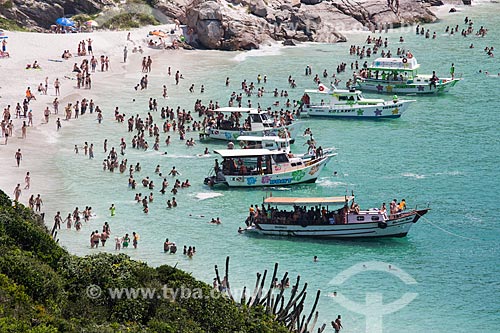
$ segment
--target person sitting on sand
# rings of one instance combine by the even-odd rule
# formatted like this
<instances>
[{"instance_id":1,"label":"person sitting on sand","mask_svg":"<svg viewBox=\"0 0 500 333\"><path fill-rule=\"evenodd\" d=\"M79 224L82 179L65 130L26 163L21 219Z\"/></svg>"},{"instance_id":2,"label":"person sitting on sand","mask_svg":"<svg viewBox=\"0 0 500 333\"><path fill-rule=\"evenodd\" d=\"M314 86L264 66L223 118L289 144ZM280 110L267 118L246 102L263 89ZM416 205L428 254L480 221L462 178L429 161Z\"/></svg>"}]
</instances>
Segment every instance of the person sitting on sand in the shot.
<instances>
[{"instance_id":1,"label":"person sitting on sand","mask_svg":"<svg viewBox=\"0 0 500 333\"><path fill-rule=\"evenodd\" d=\"M30 66L34 69L41 69L41 68L36 60L35 60L32 66Z\"/></svg>"},{"instance_id":2,"label":"person sitting on sand","mask_svg":"<svg viewBox=\"0 0 500 333\"><path fill-rule=\"evenodd\" d=\"M38 90L38 92L45 94L46 94L46 90L42 83L40 83L37 90Z\"/></svg>"}]
</instances>

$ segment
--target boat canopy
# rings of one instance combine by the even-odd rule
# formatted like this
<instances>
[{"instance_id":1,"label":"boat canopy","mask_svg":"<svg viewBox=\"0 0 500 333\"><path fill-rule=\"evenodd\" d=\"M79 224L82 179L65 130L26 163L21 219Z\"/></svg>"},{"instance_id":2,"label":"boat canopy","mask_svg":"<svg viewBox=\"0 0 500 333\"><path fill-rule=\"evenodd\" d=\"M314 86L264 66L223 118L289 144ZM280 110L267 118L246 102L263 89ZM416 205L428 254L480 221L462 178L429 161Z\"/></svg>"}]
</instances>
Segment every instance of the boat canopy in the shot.
<instances>
[{"instance_id":1,"label":"boat canopy","mask_svg":"<svg viewBox=\"0 0 500 333\"><path fill-rule=\"evenodd\" d=\"M322 90L316 89L305 89L304 92L307 93L311 93L324 94L338 96L355 96L361 94L361 90L355 90L337 89L329 90L331 89L320 91Z\"/></svg>"},{"instance_id":2,"label":"boat canopy","mask_svg":"<svg viewBox=\"0 0 500 333\"><path fill-rule=\"evenodd\" d=\"M239 141L243 141L262 142L268 141L277 142L286 142L291 141L287 138L282 138L276 135L268 135L266 136L240 136L236 139Z\"/></svg>"},{"instance_id":3,"label":"boat canopy","mask_svg":"<svg viewBox=\"0 0 500 333\"><path fill-rule=\"evenodd\" d=\"M285 154L281 151L265 149L225 149L223 150L215 150L214 152L220 155L221 157L226 158L254 157L261 156Z\"/></svg>"},{"instance_id":4,"label":"boat canopy","mask_svg":"<svg viewBox=\"0 0 500 333\"><path fill-rule=\"evenodd\" d=\"M417 70L420 66L414 57L411 58L378 58L374 60L372 64L369 68L371 70L377 70L381 71L386 70L390 71L397 70L407 71L408 70Z\"/></svg>"},{"instance_id":5,"label":"boat canopy","mask_svg":"<svg viewBox=\"0 0 500 333\"><path fill-rule=\"evenodd\" d=\"M230 107L223 107L215 110L213 111L217 112L221 112L240 113L259 113L259 111L257 109L253 108L248 108Z\"/></svg>"},{"instance_id":6,"label":"boat canopy","mask_svg":"<svg viewBox=\"0 0 500 333\"><path fill-rule=\"evenodd\" d=\"M340 196L338 197L320 197L310 198L288 197L269 197L264 199L264 204L281 205L298 205L296 206L303 205L309 206L316 205L323 205L344 204L355 198L352 196Z\"/></svg>"}]
</instances>

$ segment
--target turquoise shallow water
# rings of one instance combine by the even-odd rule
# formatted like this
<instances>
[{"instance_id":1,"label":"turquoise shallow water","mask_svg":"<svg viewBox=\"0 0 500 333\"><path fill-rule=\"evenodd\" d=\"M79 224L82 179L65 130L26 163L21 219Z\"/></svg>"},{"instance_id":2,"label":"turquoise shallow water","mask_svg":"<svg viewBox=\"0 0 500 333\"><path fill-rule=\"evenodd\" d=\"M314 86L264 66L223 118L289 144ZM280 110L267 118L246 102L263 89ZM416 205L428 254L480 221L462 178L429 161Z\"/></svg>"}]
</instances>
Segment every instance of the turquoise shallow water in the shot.
<instances>
[{"instance_id":1,"label":"turquoise shallow water","mask_svg":"<svg viewBox=\"0 0 500 333\"><path fill-rule=\"evenodd\" d=\"M102 93L106 99L98 103L105 111L105 122L99 127L90 116L68 125L58 140L57 171L62 189L46 195L47 208L70 212L75 206L91 205L98 214L81 232L61 230L61 243L76 254L95 253L88 245L88 237L92 229L100 229L105 220L110 222L113 236L136 231L141 235L139 250L123 250L134 258L156 265L165 264L175 265L210 283L213 277L213 264L223 265L226 256L231 256L231 283L234 288L253 285L256 272L271 268L279 261L281 273L288 271L293 278L299 273L312 292L321 288L320 321L329 321L341 313L346 332L365 332L365 316L348 309L327 294L336 291L359 303L364 303L367 292L382 293L384 304L397 300L407 291L419 294L409 305L383 317L383 332L449 332L497 332L500 321L500 224L493 211L499 201L498 171L500 147L498 120L500 78L477 73L479 69L500 73L498 58L488 58L482 50L487 46L499 47L498 4L486 4L444 18L438 23L424 26L438 33L437 41L416 36L413 28L391 31L387 34L393 54L398 46L410 48L426 74L436 70L439 76L447 76L451 62L455 63L457 73L464 78L448 95L437 97L420 97L399 120L372 122L304 119L321 145L338 147L338 154L325 169L316 183L289 188L266 189L276 196L320 196L341 195L354 190L362 207L375 207L394 198L405 198L409 206L430 204L432 211L414 226L407 238L363 241L307 241L295 239L246 237L235 232L243 223L250 204L260 204L267 191L262 189L213 191L201 183L216 156L198 157L207 146L211 150L224 147L224 143L204 142L189 150L172 132L172 143L166 155L151 151L145 153L132 149L126 126L111 122L114 105L127 114L146 114L148 97L160 98L161 88L138 94L129 89L140 79L140 73L121 78ZM356 58L348 56L348 45L362 43L368 34L352 34L347 44L325 45L317 44L285 49L272 48L240 55L210 51L186 55L185 62L190 68L184 71L185 80L177 87L157 70L169 66L168 56L156 57L150 85L158 87L167 82L171 99L159 104L192 109L196 98L217 100L224 106L231 91L238 89L242 80L255 81L258 73L269 77L266 89L287 89L291 99L299 99L304 88L313 88L312 78L303 76L303 69L308 63L318 75L326 68L332 74L340 62L352 62ZM160 178L153 174L155 166L159 163L166 174L173 165L193 184L191 188L179 191L177 198L180 207L168 211L165 207L166 198L157 193L147 217L133 200L134 192L127 188L127 174L102 172L102 141L106 138L117 147L121 136L129 142L126 157L130 163L142 162L143 170L137 178L151 176L160 187ZM353 265L378 260L403 270L416 280L416 284L407 285L389 272L366 271L354 276L340 286L328 284L336 275ZM443 36L445 25L463 24L465 14L473 18L477 29L481 24L490 29L486 38L451 36ZM166 237L180 245L195 245L198 252L191 261L180 254L174 256L162 254L162 243ZM93 162L73 154L72 147L85 141L96 145L96 158ZM206 84L205 95L188 93L189 83ZM268 94L260 100L253 98L253 104L270 105L275 99ZM288 74L297 79L298 87L292 91L287 84ZM117 216L110 219L107 210L112 202L117 206ZM218 215L224 223L215 227L206 222ZM305 138L298 138L294 150L304 149ZM226 75L232 79L230 91L223 85ZM405 35L405 44L397 43L400 35ZM311 262L314 255L319 256L319 263ZM344 83L349 74L341 74ZM473 42L475 49L467 48Z\"/></svg>"}]
</instances>

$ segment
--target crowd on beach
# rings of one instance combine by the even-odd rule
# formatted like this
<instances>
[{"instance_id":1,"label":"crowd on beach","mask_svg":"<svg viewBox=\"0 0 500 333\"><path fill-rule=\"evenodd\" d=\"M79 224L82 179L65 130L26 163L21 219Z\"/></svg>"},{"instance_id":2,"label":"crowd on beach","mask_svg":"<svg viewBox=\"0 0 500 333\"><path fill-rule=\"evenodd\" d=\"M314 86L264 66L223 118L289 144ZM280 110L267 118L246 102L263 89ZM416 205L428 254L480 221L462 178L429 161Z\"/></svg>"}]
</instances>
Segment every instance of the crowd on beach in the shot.
<instances>
[{"instance_id":1,"label":"crowd on beach","mask_svg":"<svg viewBox=\"0 0 500 333\"><path fill-rule=\"evenodd\" d=\"M180 69L166 68L166 78L190 94L200 94L191 111L163 104L168 102L167 84L153 90L148 88L148 74L160 69L154 69L152 56L144 56L135 64L142 77L134 92L150 94L147 115L128 115L117 107L114 111L114 121L120 126L126 124L128 138L122 137L111 144L106 138L102 144L102 170L112 173L116 170L128 176L128 188L134 192L134 202L141 204L143 214L148 214L156 198L154 192L157 183L161 183L159 193L163 196L169 192L171 196L164 199L162 206L167 209L175 209L178 205L178 191L188 191L191 185L188 179L183 180L179 171L173 165L167 174L162 173L160 164L149 174L143 174L141 162L130 163L126 157L128 143L133 149L145 151L151 149L158 151L167 150L172 144L181 144L190 149L200 149L199 155L210 155L208 148L197 144L195 133L203 141L205 128L212 126L239 128L244 129L249 127L249 119L240 114L225 114L214 111L222 105L245 107L255 107L263 111L268 111L276 126L287 124L297 117L298 100L290 100L288 89L296 89L296 79L290 75L284 83L289 88L269 87L269 76L258 72L255 78L243 78L235 87L230 77L220 84L228 90L227 99L223 101L202 100L208 85L182 84L184 77ZM22 99L13 109L10 104L4 107L0 130L6 146L15 131L12 112L16 119L22 120L21 139L26 139L29 128L33 126L33 112L31 104L40 95L53 94L52 107L47 106L43 111L43 123L49 124L53 118L57 132L61 130L65 122L87 115L95 114L98 126L104 121L103 112L92 98L84 98L67 103L59 116L61 90L64 86L66 94L72 90L70 82L76 81L72 88L92 89L91 73L111 71L110 57L103 54L98 57L94 57L94 42L89 38L79 42L76 51L77 56L82 57L81 62L72 65L76 77L64 77L69 81L62 81L57 77L50 80L48 75L34 92L28 86ZM354 84L356 75L369 65L365 59L379 55L383 57L406 56L411 51L400 46L395 51L389 48L395 44L382 36L368 35L364 45L351 45L348 50L351 61L342 61L331 71L326 69L313 74L313 68L307 64L304 74L317 84L332 79L336 87L341 81L340 76L350 68L354 75L345 82L347 88ZM91 207L87 206L82 212L77 208L64 218L59 211L54 218L54 226L59 229L63 225L70 229L82 230L82 222L89 222L94 214ZM448 35L459 34L465 37L473 34L484 38L489 30L482 26L477 31L468 16L464 21L465 27L447 27L445 31ZM96 230L90 234L91 248L103 247L112 233L107 221L100 232ZM74 154L93 160L98 153L95 142L89 141L74 146ZM115 249L127 248L131 241L136 249L140 236L135 232L115 238ZM42 195L28 194L28 207L41 214L43 205ZM24 191L30 190L31 175L27 170L24 188L18 183L13 193L15 202L20 201ZM428 39L437 39L437 33L418 25L415 30L418 35ZM269 106L254 102L255 96L259 102L263 96L272 96L274 101ZM177 246L167 240L164 245L165 252L176 253ZM23 153L20 147L15 154L16 166L22 167ZM74 58L69 50L63 50L61 62ZM196 251L195 246L184 248L183 252L191 258ZM137 175L143 178L140 182L146 193L138 192ZM493 57L494 47L490 46L484 50L488 56ZM207 223L218 225L222 223L217 216ZM32 69L42 69L36 60L28 67ZM127 63L128 48L124 47L123 62ZM117 208L113 205L109 208L113 217ZM405 43L402 35L398 43ZM142 49L135 47L136 51L142 53ZM172 185L167 181L170 176L172 180ZM3 43L2 51L7 52Z\"/></svg>"}]
</instances>

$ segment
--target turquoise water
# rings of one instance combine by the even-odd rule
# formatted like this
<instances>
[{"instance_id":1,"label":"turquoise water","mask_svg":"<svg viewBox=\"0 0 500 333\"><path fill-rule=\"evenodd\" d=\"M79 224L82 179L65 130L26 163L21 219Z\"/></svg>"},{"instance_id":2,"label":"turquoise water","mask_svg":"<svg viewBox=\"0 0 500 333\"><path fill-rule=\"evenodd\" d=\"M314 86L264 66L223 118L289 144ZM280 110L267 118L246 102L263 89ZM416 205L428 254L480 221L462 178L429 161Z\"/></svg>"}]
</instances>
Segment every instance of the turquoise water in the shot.
<instances>
[{"instance_id":1,"label":"turquoise water","mask_svg":"<svg viewBox=\"0 0 500 333\"><path fill-rule=\"evenodd\" d=\"M209 283L214 276L213 264L223 266L226 255L231 257L230 281L233 288L254 285L255 272L273 268L274 262L279 262L281 274L288 271L293 281L298 273L308 283L311 296L320 288L322 295L319 303L320 321L329 322L341 313L346 332L365 332L365 316L349 310L327 294L337 291L357 303L364 303L366 292L382 292L384 304L397 300L406 292L418 293L416 299L401 310L384 316L382 326L384 332L449 332L497 332L500 321L500 224L493 211L500 199L498 183L500 156L498 118L500 78L478 73L479 68L495 74L500 72L499 58L488 58L483 51L485 46L499 46L498 4L485 4L444 18L439 23L423 26L439 33L437 40L415 36L413 28L391 31L387 35L392 53L400 46L411 50L421 65L423 74L437 70L438 76L447 76L451 62L455 63L456 73L464 78L448 95L437 97L416 97L416 101L399 120L372 122L306 119L304 125L311 128L317 141L323 146L336 146L338 154L325 169L316 183L288 188L213 191L202 184L215 156L198 157L207 146L211 150L224 147L224 143L204 142L188 149L171 131L173 145L161 148L167 155L152 151L144 152L132 149L126 127L112 121L114 107L119 106L124 113L146 115L148 97L156 97L164 105L192 110L196 99L201 98L206 104L211 99L225 106L230 92L239 90L242 79L255 82L258 73L268 76L267 91L287 89L291 99L300 99L303 89L315 87L311 77L303 76L304 67L309 64L318 75L326 68L331 75L341 61L349 63L357 59L348 55L349 44L361 44L368 34L352 34L348 43L332 45L313 44L294 48L272 48L240 55L218 52L186 53L184 79L177 88L172 78L165 78L168 56L156 56L148 92L137 93L131 89L141 77L140 72L113 80L98 103L104 111L105 121L100 127L89 115L67 125L56 143L60 149L52 166L59 184L45 199L48 210L72 211L75 206L91 205L97 214L80 232L61 230L61 243L76 254L95 253L88 245L91 230L100 229L105 220L110 222L113 237L136 231L142 236L138 248L121 251L155 266L165 264L174 265ZM297 239L248 237L235 232L242 226L250 204L259 204L269 190L276 196L329 196L355 192L361 207L378 207L383 202L405 198L410 206L429 204L433 210L414 226L407 238L363 241L306 241ZM104 137L117 148L121 137L127 138L128 147L126 157L130 164L140 162L143 168L137 179L150 176L156 183L155 198L147 217L133 200L135 192L150 193L141 187L134 191L127 189L127 174L103 172L100 164L105 157L101 147ZM388 272L366 270L339 286L328 284L336 275L354 265L371 261L384 262L406 272L416 280L416 284L407 285ZM182 173L180 180L190 179L192 186L177 193L178 208L167 210L165 203L172 195L161 196L158 192L162 180L153 173L158 163L166 175L173 165ZM476 30L481 24L491 30L485 38L443 35L446 25L462 24L466 15L474 19ZM194 245L199 251L192 260L181 255L164 255L161 244L167 237L179 246ZM96 145L96 159L92 161L73 154L73 144L82 145L85 140ZM189 83L205 84L205 94L188 94ZM270 105L275 99L269 93L262 99L252 98L253 104ZM168 83L170 100L162 101L160 86ZM288 74L297 80L298 88L290 89L287 83ZM117 215L111 219L107 211L112 202L117 206ZM305 138L298 138L293 150L303 151ZM222 225L216 226L206 223L213 217L221 217ZM226 76L231 78L231 89L226 89L224 82ZM113 242L109 240L107 250L112 251ZM397 42L404 33L405 44ZM339 75L345 83L349 74ZM313 264L312 257L319 256L319 262ZM159 113L154 115L156 121L161 122ZM197 138L197 132L186 136ZM473 42L475 49L467 48Z\"/></svg>"}]
</instances>

